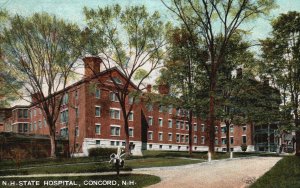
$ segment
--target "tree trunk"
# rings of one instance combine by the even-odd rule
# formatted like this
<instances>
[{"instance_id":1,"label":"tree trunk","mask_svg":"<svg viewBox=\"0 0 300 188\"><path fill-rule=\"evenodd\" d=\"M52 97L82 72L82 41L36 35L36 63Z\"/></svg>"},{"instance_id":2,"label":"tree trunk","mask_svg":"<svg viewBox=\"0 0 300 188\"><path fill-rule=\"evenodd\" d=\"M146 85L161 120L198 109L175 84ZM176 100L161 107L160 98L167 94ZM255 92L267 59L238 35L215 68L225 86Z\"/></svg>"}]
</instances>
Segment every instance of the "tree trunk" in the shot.
<instances>
[{"instance_id":1,"label":"tree trunk","mask_svg":"<svg viewBox=\"0 0 300 188\"><path fill-rule=\"evenodd\" d=\"M193 115L192 110L189 110L189 118L188 116L189 120L188 119L189 127L189 154L192 155L192 129L193 129L192 125L192 121Z\"/></svg>"},{"instance_id":2,"label":"tree trunk","mask_svg":"<svg viewBox=\"0 0 300 188\"><path fill-rule=\"evenodd\" d=\"M212 71L210 78L210 84L209 99L210 97L209 106L209 124L208 128L209 142L209 152L214 153L215 151L215 98L216 80L216 72L214 71Z\"/></svg>"},{"instance_id":3,"label":"tree trunk","mask_svg":"<svg viewBox=\"0 0 300 188\"><path fill-rule=\"evenodd\" d=\"M231 125L230 121L225 121L226 127L226 148L227 152L230 152L230 136L229 138L230 132L230 123Z\"/></svg>"},{"instance_id":4,"label":"tree trunk","mask_svg":"<svg viewBox=\"0 0 300 188\"><path fill-rule=\"evenodd\" d=\"M125 133L125 150L126 156L130 156L130 147L129 132L128 120L127 118L124 118L124 127L125 131L124 129ZM126 115L124 116L126 117Z\"/></svg>"},{"instance_id":5,"label":"tree trunk","mask_svg":"<svg viewBox=\"0 0 300 188\"><path fill-rule=\"evenodd\" d=\"M300 156L300 130L296 130L296 150L295 154L296 156ZM295 127L298 128L299 128L299 116L297 108L298 108L298 105L296 105L296 109L294 110L295 122ZM298 100L298 96L296 99Z\"/></svg>"},{"instance_id":6,"label":"tree trunk","mask_svg":"<svg viewBox=\"0 0 300 188\"><path fill-rule=\"evenodd\" d=\"M55 138L55 134L53 135L54 134L50 134L51 149L51 152L50 157L52 158L56 158L56 145Z\"/></svg>"}]
</instances>

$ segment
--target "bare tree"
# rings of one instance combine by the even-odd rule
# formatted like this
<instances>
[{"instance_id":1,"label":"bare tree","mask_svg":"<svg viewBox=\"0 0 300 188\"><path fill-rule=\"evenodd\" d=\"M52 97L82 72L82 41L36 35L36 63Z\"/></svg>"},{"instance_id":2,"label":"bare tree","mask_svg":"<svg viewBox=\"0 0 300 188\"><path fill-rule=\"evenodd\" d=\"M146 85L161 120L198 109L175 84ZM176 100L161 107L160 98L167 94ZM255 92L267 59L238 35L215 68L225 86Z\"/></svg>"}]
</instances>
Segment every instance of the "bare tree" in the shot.
<instances>
[{"instance_id":1,"label":"bare tree","mask_svg":"<svg viewBox=\"0 0 300 188\"><path fill-rule=\"evenodd\" d=\"M111 73L109 77L113 84L110 90L115 93L120 104L124 121L125 138L126 146L125 150L128 156L130 150L129 145L129 138L128 119L135 102L138 98L140 92L143 88L143 83L150 75L150 74L161 66L164 55L163 49L165 45L164 36L164 26L157 11L152 14L149 14L144 6L139 7L137 6L123 9L118 5L109 7L99 8L96 10L84 8L84 12L88 21L88 31L90 31L91 36L89 52L94 55L98 55L102 58L106 71L115 66L121 71L125 78L122 81L115 77L115 75ZM129 104L125 101L130 97L131 102Z\"/></svg>"}]
</instances>

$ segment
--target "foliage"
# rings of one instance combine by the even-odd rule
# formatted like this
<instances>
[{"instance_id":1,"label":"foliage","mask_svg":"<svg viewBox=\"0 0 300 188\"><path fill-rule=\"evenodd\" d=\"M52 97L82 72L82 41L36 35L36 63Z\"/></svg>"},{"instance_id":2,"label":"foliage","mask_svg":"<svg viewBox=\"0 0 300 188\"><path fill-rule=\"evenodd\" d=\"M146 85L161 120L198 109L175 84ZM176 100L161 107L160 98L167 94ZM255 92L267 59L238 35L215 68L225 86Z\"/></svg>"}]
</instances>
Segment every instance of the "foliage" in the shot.
<instances>
[{"instance_id":1,"label":"foliage","mask_svg":"<svg viewBox=\"0 0 300 188\"><path fill-rule=\"evenodd\" d=\"M117 149L115 148L92 148L88 150L89 154L89 157L107 157L105 158L109 159L109 157L112 153L116 153L117 151Z\"/></svg>"},{"instance_id":2,"label":"foliage","mask_svg":"<svg viewBox=\"0 0 300 188\"><path fill-rule=\"evenodd\" d=\"M81 32L78 26L74 24L68 23L46 13L36 13L29 17L25 17L18 15L10 18L9 27L4 28L1 46L3 51L4 61L0 63L6 67L2 74L8 74L22 84L23 97L26 101L26 96L34 96L34 99L41 103L37 106L42 109L44 115L49 126L52 147L51 148L51 156L55 157L55 144L54 140L55 130L55 123L58 117L62 100L62 96L54 95L60 90L65 88L68 80L71 78L74 68L74 64L82 52L85 43L81 39Z\"/></svg>"},{"instance_id":3,"label":"foliage","mask_svg":"<svg viewBox=\"0 0 300 188\"><path fill-rule=\"evenodd\" d=\"M247 145L246 144L242 144L241 147L241 149L244 153L247 149Z\"/></svg>"},{"instance_id":4,"label":"foliage","mask_svg":"<svg viewBox=\"0 0 300 188\"><path fill-rule=\"evenodd\" d=\"M169 3L163 2L168 9L174 13L192 37L193 39L191 44L194 51L200 51L205 50L207 57L206 61L201 62L205 69L205 71L209 80L209 115L210 125L208 126L209 140L209 151L214 152L214 144L215 132L214 128L215 120L215 97L217 86L218 71L223 64L225 64L224 60L230 39L243 23L259 16L268 14L275 6L274 0L264 0L250 1L246 0L238 1L231 0L227 1L199 1L189 0L187 1L173 0ZM201 43L196 40L198 40L204 41Z\"/></svg>"}]
</instances>

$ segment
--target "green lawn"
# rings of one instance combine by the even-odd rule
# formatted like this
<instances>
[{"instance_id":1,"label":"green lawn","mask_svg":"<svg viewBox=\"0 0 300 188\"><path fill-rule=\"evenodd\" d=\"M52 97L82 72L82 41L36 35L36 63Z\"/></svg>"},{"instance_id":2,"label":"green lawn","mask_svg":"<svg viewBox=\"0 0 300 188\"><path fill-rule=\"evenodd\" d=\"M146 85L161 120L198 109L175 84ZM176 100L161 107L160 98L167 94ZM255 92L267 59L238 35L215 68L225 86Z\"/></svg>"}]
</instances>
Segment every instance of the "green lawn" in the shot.
<instances>
[{"instance_id":1,"label":"green lawn","mask_svg":"<svg viewBox=\"0 0 300 188\"><path fill-rule=\"evenodd\" d=\"M11 175L19 175L38 174L42 174L65 173L76 173L99 172L103 172L116 171L108 162L101 162L97 163L85 164L85 163L54 166L44 166L42 165L29 168L22 168L18 170L10 170L0 171L0 176ZM198 163L205 161L203 160L194 160L183 158L141 158L139 159L125 160L125 167L120 170L130 171L134 168L152 167L165 166L173 166Z\"/></svg>"},{"instance_id":2,"label":"green lawn","mask_svg":"<svg viewBox=\"0 0 300 188\"><path fill-rule=\"evenodd\" d=\"M122 187L138 188L148 186L160 182L160 178L156 176L151 175L133 174L122 174L118 177L114 175L108 175L86 176L63 177L50 177L28 178L0 178L0 181L3 187L18 188L16 187L38 187L42 188L46 187L50 187L51 183L61 181L75 181L76 185L72 185L68 182L69 186L65 183L65 185L57 186L53 186L56 187L70 188L79 187L95 188L98 187L117 187L124 188ZM40 186L33 186L31 183L31 186L26 181L35 181L39 182ZM12 182L18 183L18 186L4 186L3 183L4 182L8 184ZM92 185L97 183L103 185ZM45 185L44 181L45 181L49 184Z\"/></svg>"},{"instance_id":3,"label":"green lawn","mask_svg":"<svg viewBox=\"0 0 300 188\"><path fill-rule=\"evenodd\" d=\"M281 188L299 188L300 186L300 157L294 156L289 156L285 157L281 160L269 171L255 182L251 187L252 188L274 188L272 187Z\"/></svg>"}]
</instances>

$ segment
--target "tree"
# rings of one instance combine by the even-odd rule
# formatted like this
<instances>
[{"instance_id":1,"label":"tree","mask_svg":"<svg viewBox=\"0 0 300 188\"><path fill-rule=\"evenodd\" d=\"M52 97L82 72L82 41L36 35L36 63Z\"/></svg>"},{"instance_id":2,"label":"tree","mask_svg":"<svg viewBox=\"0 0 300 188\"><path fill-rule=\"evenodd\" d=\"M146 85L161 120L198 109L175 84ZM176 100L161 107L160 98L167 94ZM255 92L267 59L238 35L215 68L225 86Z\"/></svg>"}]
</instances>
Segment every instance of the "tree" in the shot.
<instances>
[{"instance_id":1,"label":"tree","mask_svg":"<svg viewBox=\"0 0 300 188\"><path fill-rule=\"evenodd\" d=\"M10 26L4 29L3 38L1 45L1 49L3 49L4 59L4 64L6 73L17 79L22 85L23 97L30 95L33 97L32 103L41 109L49 127L51 146L51 157L56 157L56 145L55 141L56 127L56 122L59 115L64 93L57 94L57 92L64 89L74 70L74 64L81 55L84 46L81 40L81 32L78 26L74 24L68 23L46 13L37 13L29 17L24 17L17 15L10 19Z\"/></svg>"},{"instance_id":2,"label":"tree","mask_svg":"<svg viewBox=\"0 0 300 188\"><path fill-rule=\"evenodd\" d=\"M203 60L199 54L192 49L190 44L193 36L188 33L185 28L172 28L168 32L167 40L168 38L168 47L169 51L167 60L164 64L164 68L160 70L160 75L158 80L158 84L166 84L171 87L172 95L177 97L173 103L177 104L181 108L187 111L186 115L186 119L188 123L189 131L189 154L192 154L192 143L193 145L192 136L192 126L193 116L199 116L201 110L198 106L203 106L203 97L199 97L197 94L202 90L206 90L206 76L203 72L203 67L201 67L201 63L197 62Z\"/></svg>"},{"instance_id":3,"label":"tree","mask_svg":"<svg viewBox=\"0 0 300 188\"><path fill-rule=\"evenodd\" d=\"M209 78L209 99L210 97L209 114L210 124L208 128L209 138L209 151L214 153L214 143L215 133L214 126L216 117L215 116L215 96L217 84L218 71L221 65L224 64L224 57L228 43L234 32L242 26L240 25L248 20L253 19L263 14L267 14L275 5L274 0L258 0L254 1L244 0L239 1L229 0L227 1L209 0L189 0L185 1L177 0L172 0L171 6L162 1L165 6L176 15L181 23L183 23L187 30L192 35L196 35L195 39L201 39L205 42L200 47L196 41L192 43L192 45L195 51L202 49L207 49L208 56L208 60L202 63L205 68L207 75Z\"/></svg>"},{"instance_id":4,"label":"tree","mask_svg":"<svg viewBox=\"0 0 300 188\"><path fill-rule=\"evenodd\" d=\"M4 107L9 105L9 102L15 100L18 96L14 88L15 88L18 90L20 88L20 84L12 77L4 72L1 72L0 75L0 88L1 86L0 95L0 107ZM3 32L4 28L9 22L9 17L8 12L4 10L0 10L0 24L1 22L0 29L0 43L2 43L3 36ZM3 53L1 47L0 48L0 61L3 61ZM0 68L1 70L5 70L5 67L3 63L0 63Z\"/></svg>"},{"instance_id":5,"label":"tree","mask_svg":"<svg viewBox=\"0 0 300 188\"><path fill-rule=\"evenodd\" d=\"M161 66L161 62L164 56L163 49L165 45L164 34L165 29L158 12L154 12L153 14L149 14L144 6L136 6L123 9L118 5L109 7L99 8L96 10L84 8L84 11L88 24L87 32L90 36L90 44L88 50L90 54L99 56L102 58L105 69L108 70L115 65L125 76L125 80L122 84L111 73L109 77L115 87L110 88L116 95L120 104L124 121L125 138L126 146L125 150L127 155L129 155L129 138L128 119L134 104L137 100L145 79L149 77L150 74ZM131 104L125 103L129 96L132 99ZM136 89L131 83L136 82Z\"/></svg>"},{"instance_id":6,"label":"tree","mask_svg":"<svg viewBox=\"0 0 300 188\"><path fill-rule=\"evenodd\" d=\"M270 76L281 90L283 101L283 107L282 111L283 121L285 125L289 125L290 113L292 113L294 122L293 123L296 128L297 145L296 154L300 156L300 134L299 130L300 122L299 114L300 92L300 23L300 13L293 11L285 14L281 14L279 17L272 21L272 25L273 29L271 37L261 41L263 54L262 55L263 59L265 62L262 67L265 71L266 75Z\"/></svg>"}]
</instances>

